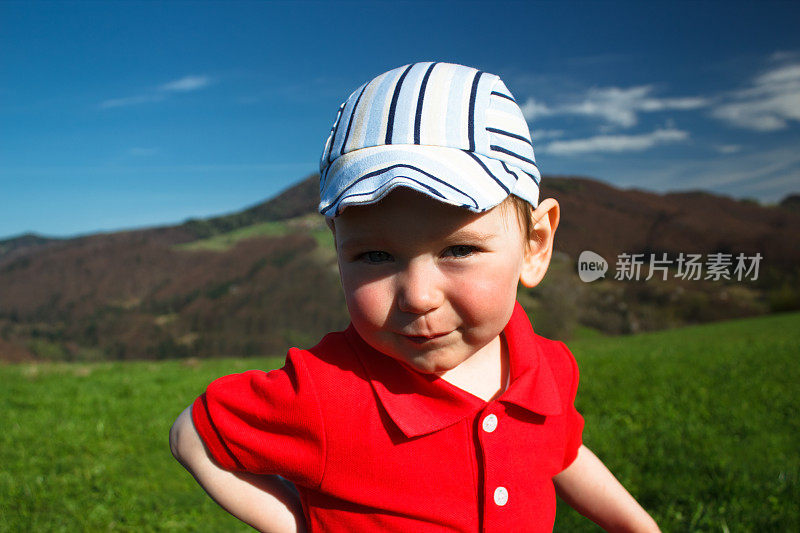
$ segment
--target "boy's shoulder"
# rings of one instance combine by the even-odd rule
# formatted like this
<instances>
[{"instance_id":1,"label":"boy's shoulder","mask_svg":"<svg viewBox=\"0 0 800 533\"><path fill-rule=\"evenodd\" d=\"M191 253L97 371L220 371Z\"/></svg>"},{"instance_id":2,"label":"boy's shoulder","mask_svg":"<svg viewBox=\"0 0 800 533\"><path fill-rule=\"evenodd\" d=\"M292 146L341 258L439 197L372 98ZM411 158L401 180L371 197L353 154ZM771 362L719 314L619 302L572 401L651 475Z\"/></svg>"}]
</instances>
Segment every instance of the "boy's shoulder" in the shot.
<instances>
[{"instance_id":1,"label":"boy's shoulder","mask_svg":"<svg viewBox=\"0 0 800 533\"><path fill-rule=\"evenodd\" d=\"M289 349L282 367L270 370L254 369L219 377L209 384L201 400L246 405L260 405L265 401L275 408L279 406L298 405L316 406L315 410L347 402L359 400L369 393L369 384L362 366L349 341L347 331L339 331L326 334L317 345L307 349L295 348Z\"/></svg>"},{"instance_id":2,"label":"boy's shoulder","mask_svg":"<svg viewBox=\"0 0 800 533\"><path fill-rule=\"evenodd\" d=\"M348 375L352 378L360 378L364 376L363 369L359 359L354 341L356 334L351 324L347 329L328 333L315 345L309 348L291 348L287 355L287 361L301 359L304 365L313 370L315 375L320 374L329 374L334 375L338 378L344 378Z\"/></svg>"},{"instance_id":3,"label":"boy's shoulder","mask_svg":"<svg viewBox=\"0 0 800 533\"><path fill-rule=\"evenodd\" d=\"M284 367L278 371L291 374L298 383L309 383L323 402L339 403L339 399L345 402L358 399L366 394L371 394L368 377L358 353L358 347L355 342L358 337L351 324L346 330L327 333L315 346L308 348L292 348L288 351Z\"/></svg>"},{"instance_id":4,"label":"boy's shoulder","mask_svg":"<svg viewBox=\"0 0 800 533\"><path fill-rule=\"evenodd\" d=\"M517 303L509 323L505 331L509 344L509 348L512 352L512 365L515 358L519 361L525 361L525 365L540 366L547 366L553 373L558 383L570 383L573 379L577 379L577 364L573 355L564 342L547 338L535 333L533 325L523 307ZM520 358L519 353L526 354Z\"/></svg>"},{"instance_id":5,"label":"boy's shoulder","mask_svg":"<svg viewBox=\"0 0 800 533\"><path fill-rule=\"evenodd\" d=\"M548 366L554 377L563 398L568 401L572 401L576 394L579 376L579 371L576 359L564 342L546 338L539 335L535 335L541 361Z\"/></svg>"},{"instance_id":6,"label":"boy's shoulder","mask_svg":"<svg viewBox=\"0 0 800 533\"><path fill-rule=\"evenodd\" d=\"M577 364L574 356L569 348L563 341L550 339L537 334L534 334L536 344L540 350L541 356L547 359L548 363L558 365L565 365L577 368Z\"/></svg>"}]
</instances>

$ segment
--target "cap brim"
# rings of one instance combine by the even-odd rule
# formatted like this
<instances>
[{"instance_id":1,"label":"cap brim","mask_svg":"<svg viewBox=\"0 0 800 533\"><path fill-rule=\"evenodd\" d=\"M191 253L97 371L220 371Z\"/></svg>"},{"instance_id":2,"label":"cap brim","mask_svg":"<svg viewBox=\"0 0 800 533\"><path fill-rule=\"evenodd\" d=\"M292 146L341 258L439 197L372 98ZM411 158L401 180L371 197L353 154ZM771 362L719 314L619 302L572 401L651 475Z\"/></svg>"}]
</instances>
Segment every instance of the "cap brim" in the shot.
<instances>
[{"instance_id":1,"label":"cap brim","mask_svg":"<svg viewBox=\"0 0 800 533\"><path fill-rule=\"evenodd\" d=\"M446 147L419 145L381 145L361 149L341 155L321 175L319 212L328 217L335 217L348 206L372 204L379 201L397 187L406 187L448 204L468 209L474 212L484 212L501 203L509 194L513 194L537 206L540 175L528 173L508 163L469 151Z\"/></svg>"}]
</instances>

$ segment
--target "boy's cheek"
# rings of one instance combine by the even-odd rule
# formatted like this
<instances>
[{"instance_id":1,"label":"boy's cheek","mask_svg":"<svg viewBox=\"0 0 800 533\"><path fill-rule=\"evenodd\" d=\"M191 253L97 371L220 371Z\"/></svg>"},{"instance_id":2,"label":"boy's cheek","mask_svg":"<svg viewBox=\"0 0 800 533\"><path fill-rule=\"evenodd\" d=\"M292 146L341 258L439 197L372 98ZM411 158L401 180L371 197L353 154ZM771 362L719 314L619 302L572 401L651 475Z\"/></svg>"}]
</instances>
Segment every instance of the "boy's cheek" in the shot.
<instances>
[{"instance_id":1,"label":"boy's cheek","mask_svg":"<svg viewBox=\"0 0 800 533\"><path fill-rule=\"evenodd\" d=\"M366 283L349 283L343 279L343 284L346 302L352 319L357 320L368 320L372 322L379 320L382 322L391 306L392 300L391 295L382 284L378 282Z\"/></svg>"},{"instance_id":2,"label":"boy's cheek","mask_svg":"<svg viewBox=\"0 0 800 533\"><path fill-rule=\"evenodd\" d=\"M464 299L493 302L506 299L511 295L516 296L516 292L519 281L519 269L511 267L505 264L494 264L470 276L459 279L453 289L453 294L459 294Z\"/></svg>"}]
</instances>

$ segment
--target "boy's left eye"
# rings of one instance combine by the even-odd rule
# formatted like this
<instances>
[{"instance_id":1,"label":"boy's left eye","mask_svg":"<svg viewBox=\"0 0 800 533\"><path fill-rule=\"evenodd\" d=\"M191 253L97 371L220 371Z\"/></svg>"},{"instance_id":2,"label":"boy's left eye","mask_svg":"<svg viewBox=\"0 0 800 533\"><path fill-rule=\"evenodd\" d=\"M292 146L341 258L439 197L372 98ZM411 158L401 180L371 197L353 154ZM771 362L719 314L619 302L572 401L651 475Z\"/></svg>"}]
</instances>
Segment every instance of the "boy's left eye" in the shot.
<instances>
[{"instance_id":1,"label":"boy's left eye","mask_svg":"<svg viewBox=\"0 0 800 533\"><path fill-rule=\"evenodd\" d=\"M382 263L387 262L392 260L392 256L388 253L383 251L370 251L364 253L360 256L362 260L368 263L373 264Z\"/></svg>"},{"instance_id":2,"label":"boy's left eye","mask_svg":"<svg viewBox=\"0 0 800 533\"><path fill-rule=\"evenodd\" d=\"M455 245L448 248L446 252L446 255L459 258L468 256L472 254L476 251L476 247L469 245Z\"/></svg>"}]
</instances>

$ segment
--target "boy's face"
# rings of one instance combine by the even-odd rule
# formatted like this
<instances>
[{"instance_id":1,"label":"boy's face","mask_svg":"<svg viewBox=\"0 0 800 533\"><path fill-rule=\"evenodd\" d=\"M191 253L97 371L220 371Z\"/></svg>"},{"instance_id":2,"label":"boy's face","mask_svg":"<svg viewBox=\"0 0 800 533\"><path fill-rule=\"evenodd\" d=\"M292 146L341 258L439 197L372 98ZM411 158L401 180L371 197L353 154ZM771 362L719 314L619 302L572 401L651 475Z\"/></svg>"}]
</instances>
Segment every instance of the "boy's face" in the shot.
<instances>
[{"instance_id":1,"label":"boy's face","mask_svg":"<svg viewBox=\"0 0 800 533\"><path fill-rule=\"evenodd\" d=\"M402 187L377 204L347 208L333 223L341 279L352 323L364 340L374 348L424 373L440 373L452 369L498 338L512 314L520 275L530 262L539 260L535 253L526 252L518 220L513 208L496 208L481 214L444 204Z\"/></svg>"}]
</instances>

